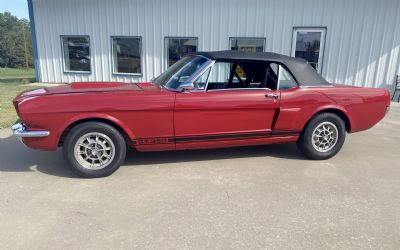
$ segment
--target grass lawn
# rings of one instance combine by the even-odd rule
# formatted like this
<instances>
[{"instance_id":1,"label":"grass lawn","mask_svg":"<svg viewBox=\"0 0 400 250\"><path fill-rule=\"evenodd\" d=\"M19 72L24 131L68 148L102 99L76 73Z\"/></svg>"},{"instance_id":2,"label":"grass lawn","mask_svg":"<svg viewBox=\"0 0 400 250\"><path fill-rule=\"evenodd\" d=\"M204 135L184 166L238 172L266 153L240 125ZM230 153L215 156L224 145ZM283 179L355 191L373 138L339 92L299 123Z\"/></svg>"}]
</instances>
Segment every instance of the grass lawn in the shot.
<instances>
[{"instance_id":1,"label":"grass lawn","mask_svg":"<svg viewBox=\"0 0 400 250\"><path fill-rule=\"evenodd\" d=\"M13 82L14 79L23 80L21 79L26 79L25 82L30 82L34 81L35 77L35 70L33 69L27 69L29 70L23 69L4 68L0 68L0 82Z\"/></svg>"},{"instance_id":2,"label":"grass lawn","mask_svg":"<svg viewBox=\"0 0 400 250\"><path fill-rule=\"evenodd\" d=\"M32 86L28 84L23 84L19 81L9 82L5 83L0 80L0 129L8 127L17 120L17 115L15 111L14 107L12 103L12 99L19 93L25 90L31 89L38 88L38 86Z\"/></svg>"},{"instance_id":3,"label":"grass lawn","mask_svg":"<svg viewBox=\"0 0 400 250\"><path fill-rule=\"evenodd\" d=\"M33 69L27 69L29 70L23 69L16 69L4 68L0 68L0 83L13 83L18 82L27 83L34 82L35 80L35 70Z\"/></svg>"},{"instance_id":4,"label":"grass lawn","mask_svg":"<svg viewBox=\"0 0 400 250\"><path fill-rule=\"evenodd\" d=\"M35 73L34 69L22 69L4 68L0 68L0 129L3 128L8 127L17 120L17 115L15 111L12 103L12 99L19 93L23 91L28 89L37 88L37 86L32 86L25 83L33 82L35 79Z\"/></svg>"}]
</instances>

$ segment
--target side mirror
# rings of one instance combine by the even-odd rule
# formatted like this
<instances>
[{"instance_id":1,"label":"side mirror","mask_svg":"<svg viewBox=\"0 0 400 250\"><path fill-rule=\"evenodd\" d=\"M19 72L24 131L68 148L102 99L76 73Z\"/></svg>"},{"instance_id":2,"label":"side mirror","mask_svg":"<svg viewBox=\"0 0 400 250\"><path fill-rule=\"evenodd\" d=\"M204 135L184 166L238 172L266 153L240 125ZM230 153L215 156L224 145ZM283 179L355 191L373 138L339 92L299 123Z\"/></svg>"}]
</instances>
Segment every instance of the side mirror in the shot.
<instances>
[{"instance_id":1,"label":"side mirror","mask_svg":"<svg viewBox=\"0 0 400 250\"><path fill-rule=\"evenodd\" d=\"M194 86L194 84L192 83L183 83L185 84L181 84L180 86L182 90L182 91L186 92L184 91L190 91L195 89Z\"/></svg>"}]
</instances>

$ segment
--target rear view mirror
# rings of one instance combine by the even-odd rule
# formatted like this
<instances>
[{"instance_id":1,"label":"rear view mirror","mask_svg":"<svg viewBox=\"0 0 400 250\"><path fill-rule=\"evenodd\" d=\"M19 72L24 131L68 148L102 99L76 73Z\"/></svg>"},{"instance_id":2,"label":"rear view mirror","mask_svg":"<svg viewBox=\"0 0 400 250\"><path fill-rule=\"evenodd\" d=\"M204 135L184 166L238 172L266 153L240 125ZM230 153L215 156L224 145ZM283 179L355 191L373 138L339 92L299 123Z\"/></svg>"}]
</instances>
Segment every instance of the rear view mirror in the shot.
<instances>
[{"instance_id":1,"label":"rear view mirror","mask_svg":"<svg viewBox=\"0 0 400 250\"><path fill-rule=\"evenodd\" d=\"M194 90L194 84L192 83L183 83L185 84L181 84L180 86L183 92L184 91L189 91Z\"/></svg>"}]
</instances>

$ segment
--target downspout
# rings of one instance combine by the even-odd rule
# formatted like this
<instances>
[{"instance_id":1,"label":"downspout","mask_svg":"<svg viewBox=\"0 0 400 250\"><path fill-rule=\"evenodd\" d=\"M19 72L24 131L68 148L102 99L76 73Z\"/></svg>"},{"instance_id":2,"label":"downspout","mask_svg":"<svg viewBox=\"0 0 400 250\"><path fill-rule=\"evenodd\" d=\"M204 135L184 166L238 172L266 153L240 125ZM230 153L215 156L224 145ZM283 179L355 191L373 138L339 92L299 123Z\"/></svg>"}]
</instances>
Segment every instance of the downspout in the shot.
<instances>
[{"instance_id":1,"label":"downspout","mask_svg":"<svg viewBox=\"0 0 400 250\"><path fill-rule=\"evenodd\" d=\"M35 22L33 9L33 5L32 0L27 0L28 6L30 23L32 46L34 61L35 73L36 81L40 82L42 81L38 55L37 41L36 36Z\"/></svg>"}]
</instances>

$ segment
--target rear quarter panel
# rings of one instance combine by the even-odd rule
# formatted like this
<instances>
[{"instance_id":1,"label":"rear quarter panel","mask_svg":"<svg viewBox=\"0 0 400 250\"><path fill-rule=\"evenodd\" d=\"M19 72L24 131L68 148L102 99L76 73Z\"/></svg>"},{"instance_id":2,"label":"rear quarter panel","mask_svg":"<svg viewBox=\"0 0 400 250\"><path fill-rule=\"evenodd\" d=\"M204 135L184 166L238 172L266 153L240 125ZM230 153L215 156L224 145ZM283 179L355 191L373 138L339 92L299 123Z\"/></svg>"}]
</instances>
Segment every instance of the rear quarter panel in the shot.
<instances>
[{"instance_id":1,"label":"rear quarter panel","mask_svg":"<svg viewBox=\"0 0 400 250\"><path fill-rule=\"evenodd\" d=\"M388 104L389 92L384 89L377 89L356 87L344 86L326 86L322 87L313 87L295 88L281 91L281 102L280 111L275 128L277 130L297 130L301 131L312 117L319 112L331 109L338 110L345 114L349 120L350 126L349 132L355 132L364 130L370 128L380 121L385 115Z\"/></svg>"},{"instance_id":2,"label":"rear quarter panel","mask_svg":"<svg viewBox=\"0 0 400 250\"><path fill-rule=\"evenodd\" d=\"M307 88L294 88L290 89L281 91L281 96L279 114L275 125L274 130L283 131L288 130L301 132L305 125L314 114L317 113L320 108L336 107L337 108L335 103L331 99L324 95L311 89Z\"/></svg>"},{"instance_id":3,"label":"rear quarter panel","mask_svg":"<svg viewBox=\"0 0 400 250\"><path fill-rule=\"evenodd\" d=\"M384 89L345 86L338 86L328 89L315 89L315 91L322 93L332 99L339 106L345 110L350 120L351 126L350 132L356 132L368 129L378 123L385 116L387 108L390 104L390 99L388 90Z\"/></svg>"}]
</instances>

